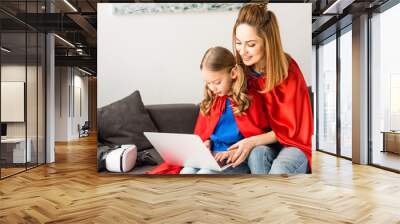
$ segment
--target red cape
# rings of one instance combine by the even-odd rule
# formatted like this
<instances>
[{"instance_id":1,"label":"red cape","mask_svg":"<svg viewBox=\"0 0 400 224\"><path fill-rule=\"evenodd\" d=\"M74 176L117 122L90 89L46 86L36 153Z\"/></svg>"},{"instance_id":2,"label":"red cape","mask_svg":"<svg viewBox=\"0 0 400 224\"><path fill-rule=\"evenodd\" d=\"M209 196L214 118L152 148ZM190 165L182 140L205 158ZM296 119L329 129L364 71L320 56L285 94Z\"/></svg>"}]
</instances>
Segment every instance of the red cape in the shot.
<instances>
[{"instance_id":1,"label":"red cape","mask_svg":"<svg viewBox=\"0 0 400 224\"><path fill-rule=\"evenodd\" d=\"M248 91L248 95L250 99L250 104L248 109L243 113L239 115L233 115L237 125L240 132L245 138L265 133L268 126L267 117L265 113L265 108L263 104L263 97L253 89ZM211 109L209 114L205 116L200 113L197 120L194 132L197 135L204 141L210 138L221 116L225 109L227 96L217 97L214 102ZM229 98L231 104L232 106L232 102Z\"/></svg>"},{"instance_id":2,"label":"red cape","mask_svg":"<svg viewBox=\"0 0 400 224\"><path fill-rule=\"evenodd\" d=\"M267 117L265 113L265 109L263 101L263 96L254 89L248 90L248 95L250 98L250 105L246 112L239 115L234 115L235 120L238 126L240 133L245 137L249 137L265 133L268 126ZM214 102L211 109L209 114L205 116L200 113L197 120L194 132L196 134L204 141L210 138L221 116L225 109L227 96L217 97ZM182 167L170 165L164 162L155 168L151 171L147 172L146 174L179 174ZM232 106L232 100L231 103Z\"/></svg>"},{"instance_id":3,"label":"red cape","mask_svg":"<svg viewBox=\"0 0 400 224\"><path fill-rule=\"evenodd\" d=\"M310 99L307 86L302 73L298 65L292 58L289 66L287 78L283 82L266 93L263 94L268 118L268 122L280 143L285 146L292 146L298 148L303 151L307 158L310 169L312 164L312 151L311 147L312 143L313 127L313 119ZM265 89L265 76L256 79L249 77L250 84L249 87L252 88L256 87L259 91Z\"/></svg>"},{"instance_id":4,"label":"red cape","mask_svg":"<svg viewBox=\"0 0 400 224\"><path fill-rule=\"evenodd\" d=\"M163 163L159 165L150 171L146 172L146 174L179 174L182 169L182 167L173 165L169 165L168 163L164 162Z\"/></svg>"}]
</instances>

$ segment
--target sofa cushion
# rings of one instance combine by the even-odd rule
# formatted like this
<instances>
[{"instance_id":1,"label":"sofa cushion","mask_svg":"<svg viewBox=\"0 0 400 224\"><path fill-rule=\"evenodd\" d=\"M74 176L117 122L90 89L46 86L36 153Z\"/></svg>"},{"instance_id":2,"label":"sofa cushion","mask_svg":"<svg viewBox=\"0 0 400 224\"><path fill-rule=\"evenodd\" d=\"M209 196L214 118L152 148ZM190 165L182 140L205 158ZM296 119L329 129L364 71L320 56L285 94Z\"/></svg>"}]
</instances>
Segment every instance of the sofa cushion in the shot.
<instances>
[{"instance_id":1,"label":"sofa cushion","mask_svg":"<svg viewBox=\"0 0 400 224\"><path fill-rule=\"evenodd\" d=\"M193 133L199 110L198 105L194 104L160 104L158 105L147 105L146 108L148 111L157 128L160 132L177 133Z\"/></svg>"},{"instance_id":2,"label":"sofa cushion","mask_svg":"<svg viewBox=\"0 0 400 224\"><path fill-rule=\"evenodd\" d=\"M98 141L104 144L135 144L139 151L145 149L153 147L143 134L144 131L156 132L158 131L143 104L139 91L136 91L128 96L111 104L98 109Z\"/></svg>"}]
</instances>

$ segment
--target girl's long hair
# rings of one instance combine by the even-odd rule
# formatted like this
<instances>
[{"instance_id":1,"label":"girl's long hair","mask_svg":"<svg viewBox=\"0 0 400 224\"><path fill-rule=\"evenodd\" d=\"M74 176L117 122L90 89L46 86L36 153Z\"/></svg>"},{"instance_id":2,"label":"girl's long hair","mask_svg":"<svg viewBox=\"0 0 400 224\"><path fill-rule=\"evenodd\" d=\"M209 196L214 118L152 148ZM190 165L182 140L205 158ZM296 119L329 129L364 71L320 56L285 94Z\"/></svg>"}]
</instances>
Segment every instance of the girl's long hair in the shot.
<instances>
[{"instance_id":1,"label":"girl's long hair","mask_svg":"<svg viewBox=\"0 0 400 224\"><path fill-rule=\"evenodd\" d=\"M286 79L288 74L288 67L290 59L290 56L284 52L281 41L280 33L277 19L274 13L267 9L267 4L251 3L243 6L240 10L233 29L233 38L232 36L234 53L238 64L242 65L246 73L250 72L250 68L244 65L243 61L235 46L236 32L237 27L242 24L247 24L255 28L258 36L264 40L265 58L265 67L262 72L267 77L266 80L264 92L266 92L272 89Z\"/></svg>"},{"instance_id":2,"label":"girl's long hair","mask_svg":"<svg viewBox=\"0 0 400 224\"><path fill-rule=\"evenodd\" d=\"M222 47L214 47L207 50L202 59L200 66L201 70L205 69L216 72L219 71L224 71L228 73L232 72L233 69L235 69L237 73L237 77L233 82L231 88L232 109L234 114L240 114L244 112L250 105L250 101L248 95L246 94L247 90L247 83L245 74L241 66L237 65L235 61L234 55L227 49ZM210 111L213 103L215 99L215 94L213 94L206 84L204 88L204 97L200 105L200 110L203 115L207 115Z\"/></svg>"}]
</instances>

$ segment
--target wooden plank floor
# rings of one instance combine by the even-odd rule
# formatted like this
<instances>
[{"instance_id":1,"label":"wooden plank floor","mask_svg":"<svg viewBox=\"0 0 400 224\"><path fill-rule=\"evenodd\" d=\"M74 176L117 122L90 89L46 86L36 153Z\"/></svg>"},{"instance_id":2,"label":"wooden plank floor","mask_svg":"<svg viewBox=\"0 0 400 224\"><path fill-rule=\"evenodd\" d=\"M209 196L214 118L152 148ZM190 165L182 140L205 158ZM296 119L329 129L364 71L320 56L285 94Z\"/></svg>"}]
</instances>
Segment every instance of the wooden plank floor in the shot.
<instances>
[{"instance_id":1,"label":"wooden plank floor","mask_svg":"<svg viewBox=\"0 0 400 224\"><path fill-rule=\"evenodd\" d=\"M2 177L6 177L14 174L25 170L25 167L21 168L17 167L19 168L10 168L6 167L8 168L1 168L1 175Z\"/></svg>"},{"instance_id":2,"label":"wooden plank floor","mask_svg":"<svg viewBox=\"0 0 400 224\"><path fill-rule=\"evenodd\" d=\"M373 163L376 164L387 167L397 170L400 170L400 154L397 154L389 152L382 152L378 150L375 150L373 156Z\"/></svg>"},{"instance_id":3,"label":"wooden plank floor","mask_svg":"<svg viewBox=\"0 0 400 224\"><path fill-rule=\"evenodd\" d=\"M205 176L183 177L169 176L145 177L103 174L99 175L96 171L96 142L94 136L66 144L56 144L56 163L40 167L0 181L0 223L374 223L400 223L400 175L368 166L353 165L351 162L321 153L314 153L314 169L312 175L281 176Z\"/></svg>"}]
</instances>

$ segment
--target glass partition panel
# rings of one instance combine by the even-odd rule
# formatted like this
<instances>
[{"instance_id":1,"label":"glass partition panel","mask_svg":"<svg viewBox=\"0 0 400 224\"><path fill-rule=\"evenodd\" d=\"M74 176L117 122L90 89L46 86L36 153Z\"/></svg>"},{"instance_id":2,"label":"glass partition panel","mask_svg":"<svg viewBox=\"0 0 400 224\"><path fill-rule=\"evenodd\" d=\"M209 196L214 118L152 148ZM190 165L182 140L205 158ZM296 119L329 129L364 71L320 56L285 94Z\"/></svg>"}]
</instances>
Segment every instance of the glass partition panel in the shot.
<instances>
[{"instance_id":1,"label":"glass partition panel","mask_svg":"<svg viewBox=\"0 0 400 224\"><path fill-rule=\"evenodd\" d=\"M318 51L318 62L319 66L318 77L318 111L319 115L318 120L318 149L328 152L336 154L336 39L334 38L329 42L319 46Z\"/></svg>"},{"instance_id":2,"label":"glass partition panel","mask_svg":"<svg viewBox=\"0 0 400 224\"><path fill-rule=\"evenodd\" d=\"M26 141L26 109L25 105L26 93L26 79L27 69L26 62L27 58L26 37L26 32L6 33L1 34L1 82L1 118L2 128L1 151L1 171L2 177L8 176L22 171L26 169L26 162L31 162L31 152L27 146Z\"/></svg>"},{"instance_id":3,"label":"glass partition panel","mask_svg":"<svg viewBox=\"0 0 400 224\"><path fill-rule=\"evenodd\" d=\"M30 150L30 160L27 164L28 168L36 166L38 162L38 146L37 142L38 122L37 116L38 102L37 103L38 93L37 83L38 75L38 36L36 32L28 32L27 35L27 70L27 97L26 101L27 105L27 137L26 141L28 146L27 149Z\"/></svg>"},{"instance_id":4,"label":"glass partition panel","mask_svg":"<svg viewBox=\"0 0 400 224\"><path fill-rule=\"evenodd\" d=\"M381 166L400 171L400 102L399 98L400 94L400 64L398 60L398 53L400 49L398 42L400 38L400 33L393 27L398 27L398 21L400 21L400 3L384 12L373 16L371 20L372 38L372 51L371 96L371 111L372 163Z\"/></svg>"},{"instance_id":5,"label":"glass partition panel","mask_svg":"<svg viewBox=\"0 0 400 224\"><path fill-rule=\"evenodd\" d=\"M340 146L341 155L350 158L352 157L352 34L351 30L341 35L340 40L340 117L341 125L340 123L341 131L340 135L341 143L341 148Z\"/></svg>"}]
</instances>

